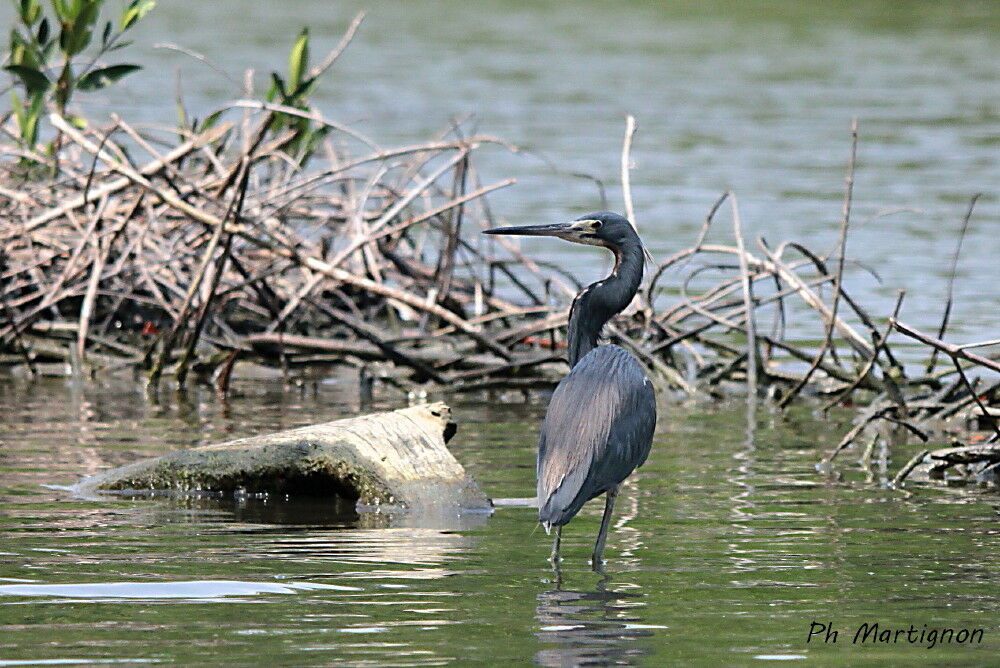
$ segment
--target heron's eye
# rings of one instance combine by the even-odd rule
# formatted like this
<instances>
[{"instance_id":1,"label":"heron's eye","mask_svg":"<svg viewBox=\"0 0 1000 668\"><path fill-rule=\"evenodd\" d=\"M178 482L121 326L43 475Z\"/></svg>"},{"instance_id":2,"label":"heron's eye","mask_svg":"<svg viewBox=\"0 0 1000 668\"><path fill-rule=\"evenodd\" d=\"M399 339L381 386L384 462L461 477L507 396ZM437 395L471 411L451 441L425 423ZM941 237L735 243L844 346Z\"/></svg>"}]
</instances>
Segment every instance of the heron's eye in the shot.
<instances>
[{"instance_id":1,"label":"heron's eye","mask_svg":"<svg viewBox=\"0 0 1000 668\"><path fill-rule=\"evenodd\" d=\"M595 220L593 224L593 230L597 230L601 228L603 224L603 222L599 220Z\"/></svg>"}]
</instances>

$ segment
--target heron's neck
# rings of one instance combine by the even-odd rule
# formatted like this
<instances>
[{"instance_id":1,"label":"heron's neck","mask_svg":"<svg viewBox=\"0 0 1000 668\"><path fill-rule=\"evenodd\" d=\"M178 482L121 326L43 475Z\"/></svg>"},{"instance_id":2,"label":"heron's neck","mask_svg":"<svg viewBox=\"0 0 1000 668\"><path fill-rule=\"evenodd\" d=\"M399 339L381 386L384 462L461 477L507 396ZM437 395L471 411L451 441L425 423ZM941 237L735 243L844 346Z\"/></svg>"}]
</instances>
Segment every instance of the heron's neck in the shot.
<instances>
[{"instance_id":1,"label":"heron's neck","mask_svg":"<svg viewBox=\"0 0 1000 668\"><path fill-rule=\"evenodd\" d=\"M591 350L596 347L603 327L609 319L626 308L636 294L643 272L643 253L641 245L638 241L615 251L616 259L615 268L608 277L589 286L576 297L571 308L568 329L568 356L570 367L574 366Z\"/></svg>"}]
</instances>

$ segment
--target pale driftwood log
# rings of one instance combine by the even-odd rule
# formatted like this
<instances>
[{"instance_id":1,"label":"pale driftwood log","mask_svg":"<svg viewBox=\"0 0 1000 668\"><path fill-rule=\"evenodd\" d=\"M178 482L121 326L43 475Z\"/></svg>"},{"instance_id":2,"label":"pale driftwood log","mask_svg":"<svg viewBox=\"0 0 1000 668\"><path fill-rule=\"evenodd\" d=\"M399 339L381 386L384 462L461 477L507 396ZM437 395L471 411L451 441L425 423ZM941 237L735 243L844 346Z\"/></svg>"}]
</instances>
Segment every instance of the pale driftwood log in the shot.
<instances>
[{"instance_id":1,"label":"pale driftwood log","mask_svg":"<svg viewBox=\"0 0 1000 668\"><path fill-rule=\"evenodd\" d=\"M342 496L365 506L386 505L413 508L450 506L475 509L490 509L492 504L444 445L455 431L448 405L439 402L310 426L213 445L177 451L98 474L82 480L74 490L80 493L134 490L215 491L229 493L237 491Z\"/></svg>"}]
</instances>

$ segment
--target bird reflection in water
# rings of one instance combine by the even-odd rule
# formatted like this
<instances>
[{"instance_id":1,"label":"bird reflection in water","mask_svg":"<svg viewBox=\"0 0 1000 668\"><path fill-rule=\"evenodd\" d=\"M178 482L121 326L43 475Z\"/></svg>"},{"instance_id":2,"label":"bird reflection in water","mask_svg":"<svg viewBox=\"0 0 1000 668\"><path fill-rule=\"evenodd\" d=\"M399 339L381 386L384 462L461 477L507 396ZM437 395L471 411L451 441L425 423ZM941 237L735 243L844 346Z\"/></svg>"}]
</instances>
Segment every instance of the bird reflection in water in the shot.
<instances>
[{"instance_id":1,"label":"bird reflection in water","mask_svg":"<svg viewBox=\"0 0 1000 668\"><path fill-rule=\"evenodd\" d=\"M535 653L536 664L546 666L630 665L638 661L649 652L649 643L641 640L652 637L654 627L646 623L639 613L644 608L643 595L640 591L621 591L634 585L618 583L612 586L608 575L599 570L601 577L591 591L568 590L562 587L562 573L557 562L554 566L553 589L537 595L536 618L540 626L536 636L544 645L555 645Z\"/></svg>"}]
</instances>

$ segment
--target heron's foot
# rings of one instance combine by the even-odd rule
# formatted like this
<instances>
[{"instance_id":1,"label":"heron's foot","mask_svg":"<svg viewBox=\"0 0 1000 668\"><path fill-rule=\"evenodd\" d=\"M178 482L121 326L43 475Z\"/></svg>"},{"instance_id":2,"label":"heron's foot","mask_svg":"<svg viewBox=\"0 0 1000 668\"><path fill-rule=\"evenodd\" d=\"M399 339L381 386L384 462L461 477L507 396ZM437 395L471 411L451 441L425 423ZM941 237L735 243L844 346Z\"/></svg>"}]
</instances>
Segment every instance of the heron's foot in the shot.
<instances>
[{"instance_id":1,"label":"heron's foot","mask_svg":"<svg viewBox=\"0 0 1000 668\"><path fill-rule=\"evenodd\" d=\"M609 576L605 568L606 563L603 559L596 561L591 560L591 570L601 576L602 576L602 582L607 580Z\"/></svg>"}]
</instances>

